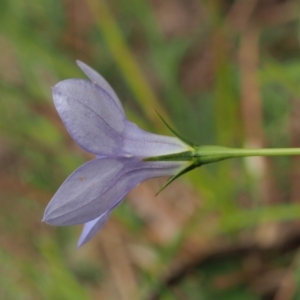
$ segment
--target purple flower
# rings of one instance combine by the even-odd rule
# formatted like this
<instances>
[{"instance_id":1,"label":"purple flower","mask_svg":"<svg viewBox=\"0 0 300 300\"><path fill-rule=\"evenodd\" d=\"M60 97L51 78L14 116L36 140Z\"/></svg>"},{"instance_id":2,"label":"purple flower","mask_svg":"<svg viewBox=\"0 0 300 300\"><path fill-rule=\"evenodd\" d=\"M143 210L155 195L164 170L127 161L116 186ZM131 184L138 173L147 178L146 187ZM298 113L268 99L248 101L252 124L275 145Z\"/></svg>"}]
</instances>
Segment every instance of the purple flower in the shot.
<instances>
[{"instance_id":1,"label":"purple flower","mask_svg":"<svg viewBox=\"0 0 300 300\"><path fill-rule=\"evenodd\" d=\"M88 162L77 169L69 176L58 190L46 208L43 221L53 225L61 226L85 223L78 245L80 246L89 241L106 222L111 212L122 200L128 192L143 181L154 177L174 175L182 169L186 162L176 161L143 161L144 158L183 152L189 150L188 146L175 137L163 136L145 132L127 119L120 101L114 91L102 76L79 60L77 64L90 80L76 79L63 80L53 87L53 97L56 108L64 124L72 138L85 150L96 155L96 159Z\"/></svg>"}]
</instances>

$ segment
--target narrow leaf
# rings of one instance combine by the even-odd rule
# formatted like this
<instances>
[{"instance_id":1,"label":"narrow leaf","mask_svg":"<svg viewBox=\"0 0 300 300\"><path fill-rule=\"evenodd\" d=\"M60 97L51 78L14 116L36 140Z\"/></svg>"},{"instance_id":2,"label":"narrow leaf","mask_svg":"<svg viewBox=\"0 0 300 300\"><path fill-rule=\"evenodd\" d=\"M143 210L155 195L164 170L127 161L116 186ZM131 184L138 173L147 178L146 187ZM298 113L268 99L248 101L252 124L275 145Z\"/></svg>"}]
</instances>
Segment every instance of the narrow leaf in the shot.
<instances>
[{"instance_id":1,"label":"narrow leaf","mask_svg":"<svg viewBox=\"0 0 300 300\"><path fill-rule=\"evenodd\" d=\"M158 116L160 119L171 132L178 138L183 142L188 145L192 147L196 146L196 145L187 140L175 131L164 119L155 109L155 112Z\"/></svg>"},{"instance_id":2,"label":"narrow leaf","mask_svg":"<svg viewBox=\"0 0 300 300\"><path fill-rule=\"evenodd\" d=\"M188 172L194 169L199 166L201 166L198 164L192 164L187 167L183 169L176 174L171 177L160 189L156 194L155 196L156 196L160 193L169 185L176 179Z\"/></svg>"}]
</instances>

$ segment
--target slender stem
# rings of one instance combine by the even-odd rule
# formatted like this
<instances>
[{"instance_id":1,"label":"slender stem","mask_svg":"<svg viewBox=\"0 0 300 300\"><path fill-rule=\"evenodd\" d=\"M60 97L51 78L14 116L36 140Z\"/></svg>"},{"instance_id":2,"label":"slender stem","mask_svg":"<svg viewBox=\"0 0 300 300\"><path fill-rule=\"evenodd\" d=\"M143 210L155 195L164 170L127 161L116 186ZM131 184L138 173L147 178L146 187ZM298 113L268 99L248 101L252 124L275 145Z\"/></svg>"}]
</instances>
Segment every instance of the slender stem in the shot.
<instances>
[{"instance_id":1,"label":"slender stem","mask_svg":"<svg viewBox=\"0 0 300 300\"><path fill-rule=\"evenodd\" d=\"M202 146L197 148L196 148L194 154L193 152L194 161L200 165L219 161L227 159L240 157L263 156L281 156L300 155L300 148L270 148L256 149L232 148L213 146ZM188 156L187 159L188 161Z\"/></svg>"},{"instance_id":2,"label":"slender stem","mask_svg":"<svg viewBox=\"0 0 300 300\"><path fill-rule=\"evenodd\" d=\"M211 163L227 159L240 157L267 156L283 156L300 155L300 148L267 148L257 149L231 148L216 146L201 146L193 148L195 150L158 156L144 158L144 161L192 161L194 166L199 166L204 164Z\"/></svg>"},{"instance_id":3,"label":"slender stem","mask_svg":"<svg viewBox=\"0 0 300 300\"><path fill-rule=\"evenodd\" d=\"M108 5L109 1L101 0L88 0L87 2L91 12L103 35L105 41L130 88L136 96L137 101L139 101L140 106L144 111L145 115L149 118L158 129L162 129L162 126L157 121L156 115L153 109L145 109L148 107L154 107L161 112L170 124L168 114L163 107L148 83L132 52L122 34L122 32L114 16L111 12Z\"/></svg>"},{"instance_id":4,"label":"slender stem","mask_svg":"<svg viewBox=\"0 0 300 300\"><path fill-rule=\"evenodd\" d=\"M255 149L251 149L225 148L222 148L218 149L213 149L209 150L207 154L212 155L224 155L232 157L240 157L259 156L283 156L300 155L300 148L269 148ZM202 151L199 154L201 153Z\"/></svg>"}]
</instances>

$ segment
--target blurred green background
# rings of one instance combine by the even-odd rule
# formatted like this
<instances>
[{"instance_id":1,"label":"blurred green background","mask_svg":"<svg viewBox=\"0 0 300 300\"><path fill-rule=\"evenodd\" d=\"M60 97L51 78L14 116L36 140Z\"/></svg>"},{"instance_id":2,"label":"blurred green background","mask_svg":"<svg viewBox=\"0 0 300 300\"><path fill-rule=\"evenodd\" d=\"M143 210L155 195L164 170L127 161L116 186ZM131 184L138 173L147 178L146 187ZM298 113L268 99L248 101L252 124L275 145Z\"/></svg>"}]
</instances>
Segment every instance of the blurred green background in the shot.
<instances>
[{"instance_id":1,"label":"blurred green background","mask_svg":"<svg viewBox=\"0 0 300 300\"><path fill-rule=\"evenodd\" d=\"M277 300L300 299L300 157L237 159L203 167L182 177L155 198L155 193L165 183L166 177L145 182L131 192L96 238L80 249L75 249L81 227L54 228L41 222L44 209L54 193L66 177L80 165L92 157L80 149L68 135L52 104L51 87L65 78L85 78L75 64L76 59L82 60L100 72L112 85L122 100L128 118L147 130L163 134L170 134L153 112L156 108L183 136L198 144L214 144L232 147L300 147L300 51L299 2L288 0L209 1L191 0L88 0L38 1L2 0L0 6L0 280L0 299L149 299L273 299Z\"/></svg>"}]
</instances>

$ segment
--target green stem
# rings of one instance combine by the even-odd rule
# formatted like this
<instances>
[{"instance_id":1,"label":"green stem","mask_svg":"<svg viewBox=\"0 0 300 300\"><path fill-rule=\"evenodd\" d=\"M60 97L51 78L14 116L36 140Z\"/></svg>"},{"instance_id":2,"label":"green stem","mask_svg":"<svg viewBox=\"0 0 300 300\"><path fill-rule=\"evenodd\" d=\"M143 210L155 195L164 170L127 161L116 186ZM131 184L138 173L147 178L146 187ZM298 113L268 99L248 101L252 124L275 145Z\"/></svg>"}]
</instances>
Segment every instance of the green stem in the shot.
<instances>
[{"instance_id":1,"label":"green stem","mask_svg":"<svg viewBox=\"0 0 300 300\"><path fill-rule=\"evenodd\" d=\"M250 149L236 148L216 147L215 149L212 147L207 147L207 149L206 149L206 145L205 147L199 147L197 153L197 154L204 155L227 155L231 157L239 157L260 156L281 156L300 155L300 148L272 148Z\"/></svg>"},{"instance_id":2,"label":"green stem","mask_svg":"<svg viewBox=\"0 0 300 300\"><path fill-rule=\"evenodd\" d=\"M300 148L267 148L257 149L231 148L216 146L201 146L199 147L195 146L194 150L153 157L149 157L144 159L144 161L193 161L193 165L198 166L205 164L219 161L232 158L242 157L265 156L283 156L300 155Z\"/></svg>"},{"instance_id":3,"label":"green stem","mask_svg":"<svg viewBox=\"0 0 300 300\"><path fill-rule=\"evenodd\" d=\"M115 17L111 12L108 5L109 1L101 0L87 0L89 8L103 35L105 41L130 88L136 96L137 101L139 101L140 106L144 111L145 115L160 129L162 129L160 124L157 124L157 120L156 115L153 109L147 109L150 107L154 107L158 110L168 119L168 115L159 101L156 97L151 87L148 83L124 37Z\"/></svg>"},{"instance_id":4,"label":"green stem","mask_svg":"<svg viewBox=\"0 0 300 300\"><path fill-rule=\"evenodd\" d=\"M193 156L198 162L202 164L209 163L231 158L242 157L265 156L283 156L300 155L300 148L273 148L251 149L244 149L232 148L213 146L203 146L195 149Z\"/></svg>"}]
</instances>

